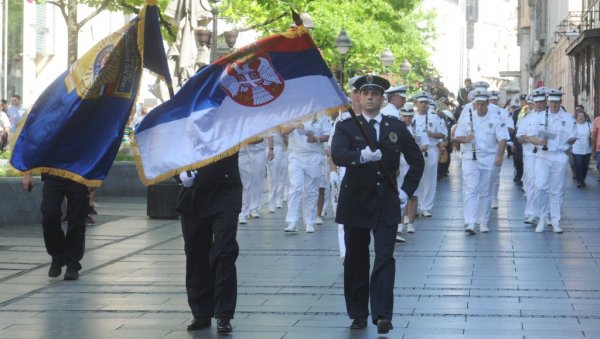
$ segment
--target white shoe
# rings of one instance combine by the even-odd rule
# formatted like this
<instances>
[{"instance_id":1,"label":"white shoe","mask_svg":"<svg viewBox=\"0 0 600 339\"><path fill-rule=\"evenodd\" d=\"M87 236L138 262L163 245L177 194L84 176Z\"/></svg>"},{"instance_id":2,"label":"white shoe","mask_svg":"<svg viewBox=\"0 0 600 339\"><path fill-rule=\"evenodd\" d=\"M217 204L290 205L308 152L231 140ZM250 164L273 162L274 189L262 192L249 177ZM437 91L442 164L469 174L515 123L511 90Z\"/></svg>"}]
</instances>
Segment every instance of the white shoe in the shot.
<instances>
[{"instance_id":1,"label":"white shoe","mask_svg":"<svg viewBox=\"0 0 600 339\"><path fill-rule=\"evenodd\" d=\"M424 210L423 212L422 210L422 215L425 217L432 217L432 215L430 211L426 210Z\"/></svg>"},{"instance_id":2,"label":"white shoe","mask_svg":"<svg viewBox=\"0 0 600 339\"><path fill-rule=\"evenodd\" d=\"M480 232L482 233L486 233L490 231L487 225L483 224L480 224Z\"/></svg>"},{"instance_id":3,"label":"white shoe","mask_svg":"<svg viewBox=\"0 0 600 339\"><path fill-rule=\"evenodd\" d=\"M310 224L307 224L306 227L306 233L313 233L315 232L315 228L314 225Z\"/></svg>"},{"instance_id":4,"label":"white shoe","mask_svg":"<svg viewBox=\"0 0 600 339\"><path fill-rule=\"evenodd\" d=\"M292 224L290 223L284 230L284 232L296 232L298 231L298 227L294 224Z\"/></svg>"},{"instance_id":5,"label":"white shoe","mask_svg":"<svg viewBox=\"0 0 600 339\"><path fill-rule=\"evenodd\" d=\"M250 217L253 218L260 218L260 215L255 211L251 211L250 213Z\"/></svg>"},{"instance_id":6,"label":"white shoe","mask_svg":"<svg viewBox=\"0 0 600 339\"><path fill-rule=\"evenodd\" d=\"M553 231L555 233L563 233L563 232L562 228L558 225L554 226L556 225L552 225Z\"/></svg>"},{"instance_id":7,"label":"white shoe","mask_svg":"<svg viewBox=\"0 0 600 339\"><path fill-rule=\"evenodd\" d=\"M400 233L397 233L396 238L396 243L405 243L406 241L406 239L401 236Z\"/></svg>"},{"instance_id":8,"label":"white shoe","mask_svg":"<svg viewBox=\"0 0 600 339\"><path fill-rule=\"evenodd\" d=\"M407 233L414 233L415 231L415 229L412 223L407 223Z\"/></svg>"},{"instance_id":9,"label":"white shoe","mask_svg":"<svg viewBox=\"0 0 600 339\"><path fill-rule=\"evenodd\" d=\"M409 224L410 222L409 218L406 214L403 219L403 223L405 224Z\"/></svg>"},{"instance_id":10,"label":"white shoe","mask_svg":"<svg viewBox=\"0 0 600 339\"><path fill-rule=\"evenodd\" d=\"M321 217L317 217L316 220L316 225L322 225L323 223L323 221Z\"/></svg>"},{"instance_id":11,"label":"white shoe","mask_svg":"<svg viewBox=\"0 0 600 339\"><path fill-rule=\"evenodd\" d=\"M247 219L244 217L239 217L238 220L239 224L247 224Z\"/></svg>"},{"instance_id":12,"label":"white shoe","mask_svg":"<svg viewBox=\"0 0 600 339\"><path fill-rule=\"evenodd\" d=\"M468 224L467 229L466 227L465 232L466 232L470 234L476 234L475 227L477 226L474 224Z\"/></svg>"},{"instance_id":13,"label":"white shoe","mask_svg":"<svg viewBox=\"0 0 600 339\"><path fill-rule=\"evenodd\" d=\"M283 205L281 204L277 204L276 207L278 209L282 209L283 207Z\"/></svg>"},{"instance_id":14,"label":"white shoe","mask_svg":"<svg viewBox=\"0 0 600 339\"><path fill-rule=\"evenodd\" d=\"M536 227L535 232L540 233L544 231L545 221L543 220L539 220Z\"/></svg>"},{"instance_id":15,"label":"white shoe","mask_svg":"<svg viewBox=\"0 0 600 339\"><path fill-rule=\"evenodd\" d=\"M327 213L328 212L324 210L324 211L321 212L321 217L326 217Z\"/></svg>"},{"instance_id":16,"label":"white shoe","mask_svg":"<svg viewBox=\"0 0 600 339\"><path fill-rule=\"evenodd\" d=\"M535 219L537 219L533 216L529 216L525 218L524 221L525 224L533 224Z\"/></svg>"}]
</instances>

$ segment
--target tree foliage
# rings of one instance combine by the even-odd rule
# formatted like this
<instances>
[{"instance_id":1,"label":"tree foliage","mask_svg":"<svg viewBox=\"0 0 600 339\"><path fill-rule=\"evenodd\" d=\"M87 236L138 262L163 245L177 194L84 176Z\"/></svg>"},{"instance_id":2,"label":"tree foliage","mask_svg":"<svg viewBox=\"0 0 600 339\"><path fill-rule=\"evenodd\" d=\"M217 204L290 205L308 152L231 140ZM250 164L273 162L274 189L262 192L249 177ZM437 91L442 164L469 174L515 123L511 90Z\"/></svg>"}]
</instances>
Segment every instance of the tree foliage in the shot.
<instances>
[{"instance_id":1,"label":"tree foliage","mask_svg":"<svg viewBox=\"0 0 600 339\"><path fill-rule=\"evenodd\" d=\"M306 12L310 14L316 26L312 33L314 40L321 50L325 59L333 70L339 67L341 58L334 47L335 39L344 28L352 41L353 47L346 56L345 69L350 76L372 72L385 72L378 56L388 47L395 56L395 62L387 71L395 75L397 82L405 76L401 74L400 65L405 58L412 64L412 71L407 76L413 81L423 78L427 72L430 43L434 36L433 25L434 13L422 12L419 8L420 0L289 0L283 1L275 0L235 0L223 14L242 28L246 26L257 26L263 36L288 29L292 20L291 15L285 16L281 19L265 25L261 24L286 12L290 14L290 6L299 12Z\"/></svg>"}]
</instances>

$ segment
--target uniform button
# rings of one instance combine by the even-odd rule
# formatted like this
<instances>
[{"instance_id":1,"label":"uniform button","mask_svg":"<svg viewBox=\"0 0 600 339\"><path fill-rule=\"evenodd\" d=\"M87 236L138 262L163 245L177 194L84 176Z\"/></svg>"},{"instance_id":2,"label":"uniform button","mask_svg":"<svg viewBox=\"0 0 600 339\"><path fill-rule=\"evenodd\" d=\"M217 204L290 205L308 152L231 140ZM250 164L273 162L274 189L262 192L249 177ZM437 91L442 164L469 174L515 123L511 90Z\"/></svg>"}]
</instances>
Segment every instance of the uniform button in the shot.
<instances>
[{"instance_id":1,"label":"uniform button","mask_svg":"<svg viewBox=\"0 0 600 339\"><path fill-rule=\"evenodd\" d=\"M380 186L380 183L378 182L375 184L378 186Z\"/></svg>"},{"instance_id":2,"label":"uniform button","mask_svg":"<svg viewBox=\"0 0 600 339\"><path fill-rule=\"evenodd\" d=\"M225 178L228 178L229 177L228 174L225 174Z\"/></svg>"},{"instance_id":3,"label":"uniform button","mask_svg":"<svg viewBox=\"0 0 600 339\"><path fill-rule=\"evenodd\" d=\"M351 162L352 165L356 165L356 162Z\"/></svg>"},{"instance_id":4,"label":"uniform button","mask_svg":"<svg viewBox=\"0 0 600 339\"><path fill-rule=\"evenodd\" d=\"M381 175L381 172L379 171L378 170L377 175Z\"/></svg>"}]
</instances>

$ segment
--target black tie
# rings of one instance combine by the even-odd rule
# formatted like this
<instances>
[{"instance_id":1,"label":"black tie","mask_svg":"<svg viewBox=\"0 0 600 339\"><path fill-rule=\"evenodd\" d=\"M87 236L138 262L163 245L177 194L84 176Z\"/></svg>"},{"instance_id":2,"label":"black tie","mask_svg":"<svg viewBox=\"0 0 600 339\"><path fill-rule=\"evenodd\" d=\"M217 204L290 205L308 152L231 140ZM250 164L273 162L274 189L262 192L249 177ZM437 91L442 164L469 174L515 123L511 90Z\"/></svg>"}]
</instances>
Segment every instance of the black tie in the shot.
<instances>
[{"instance_id":1,"label":"black tie","mask_svg":"<svg viewBox=\"0 0 600 339\"><path fill-rule=\"evenodd\" d=\"M370 119L369 122L369 135L371 139L372 142L376 144L378 140L377 139L377 135L375 125L377 121L374 119Z\"/></svg>"}]
</instances>

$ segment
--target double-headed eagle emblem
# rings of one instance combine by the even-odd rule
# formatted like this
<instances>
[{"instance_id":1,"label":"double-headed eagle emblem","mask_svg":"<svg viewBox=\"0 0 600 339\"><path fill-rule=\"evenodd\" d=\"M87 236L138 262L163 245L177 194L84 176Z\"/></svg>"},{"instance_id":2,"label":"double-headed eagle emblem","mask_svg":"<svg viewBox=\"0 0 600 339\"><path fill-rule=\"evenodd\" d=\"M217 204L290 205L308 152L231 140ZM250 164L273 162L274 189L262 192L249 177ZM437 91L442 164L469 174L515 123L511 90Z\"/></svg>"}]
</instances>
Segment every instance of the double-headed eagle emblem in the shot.
<instances>
[{"instance_id":1,"label":"double-headed eagle emblem","mask_svg":"<svg viewBox=\"0 0 600 339\"><path fill-rule=\"evenodd\" d=\"M284 80L282 76L276 72L267 56L262 56L243 62L235 62L229 65L225 74L220 81L220 85L233 100L242 105L249 106L259 106L264 105L274 100L283 92L284 86Z\"/></svg>"}]
</instances>

